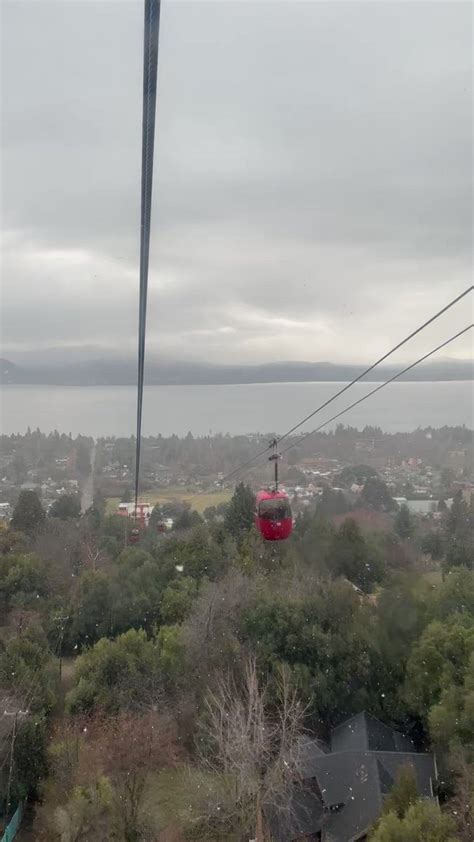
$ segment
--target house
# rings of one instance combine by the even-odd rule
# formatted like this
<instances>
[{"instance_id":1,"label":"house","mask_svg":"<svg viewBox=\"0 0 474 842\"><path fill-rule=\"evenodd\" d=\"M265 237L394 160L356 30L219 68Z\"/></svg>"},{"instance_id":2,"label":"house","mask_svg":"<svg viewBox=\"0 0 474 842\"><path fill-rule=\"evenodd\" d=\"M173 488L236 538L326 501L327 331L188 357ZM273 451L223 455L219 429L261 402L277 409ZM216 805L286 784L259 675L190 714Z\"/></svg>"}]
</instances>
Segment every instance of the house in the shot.
<instances>
[{"instance_id":1,"label":"house","mask_svg":"<svg viewBox=\"0 0 474 842\"><path fill-rule=\"evenodd\" d=\"M408 765L414 770L420 797L434 799L437 774L435 757L430 754L417 752L409 738L364 712L346 721L331 731L330 747L310 737L301 738L296 748L296 764L300 779L293 787L284 810L273 808L265 814L274 842L299 842L306 839L315 842L360 842L365 839L369 829L380 815L385 797L390 791L401 768Z\"/></svg>"}]
</instances>

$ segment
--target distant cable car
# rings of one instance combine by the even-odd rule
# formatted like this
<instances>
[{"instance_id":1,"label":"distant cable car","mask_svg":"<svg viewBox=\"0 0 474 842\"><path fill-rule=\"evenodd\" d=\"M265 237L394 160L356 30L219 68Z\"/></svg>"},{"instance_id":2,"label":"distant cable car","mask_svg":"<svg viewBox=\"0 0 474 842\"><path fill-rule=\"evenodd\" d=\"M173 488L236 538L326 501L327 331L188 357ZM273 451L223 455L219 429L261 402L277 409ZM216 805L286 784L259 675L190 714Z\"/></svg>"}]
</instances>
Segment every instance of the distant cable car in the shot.
<instances>
[{"instance_id":1,"label":"distant cable car","mask_svg":"<svg viewBox=\"0 0 474 842\"><path fill-rule=\"evenodd\" d=\"M277 443L276 439L271 442L274 451L269 460L274 461L275 471L275 489L263 489L257 492L254 522L257 529L265 540L274 541L287 539L292 532L293 522L292 514L288 496L285 492L278 489L278 461L280 457L277 450Z\"/></svg>"}]
</instances>

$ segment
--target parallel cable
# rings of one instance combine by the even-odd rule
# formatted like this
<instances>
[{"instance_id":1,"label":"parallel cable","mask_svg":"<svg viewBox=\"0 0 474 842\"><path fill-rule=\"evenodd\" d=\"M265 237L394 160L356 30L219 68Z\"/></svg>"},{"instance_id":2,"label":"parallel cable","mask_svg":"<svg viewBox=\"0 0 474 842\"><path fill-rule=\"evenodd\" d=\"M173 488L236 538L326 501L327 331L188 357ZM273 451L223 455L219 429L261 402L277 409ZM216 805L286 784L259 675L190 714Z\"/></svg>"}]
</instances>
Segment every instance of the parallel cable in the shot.
<instances>
[{"instance_id":1,"label":"parallel cable","mask_svg":"<svg viewBox=\"0 0 474 842\"><path fill-rule=\"evenodd\" d=\"M366 394L324 422L316 428L306 433L296 442L294 442L280 452L282 455L294 447L298 446L303 440L316 433L326 426L352 409L397 379L404 374L423 362L437 352L448 345L474 327L474 323L469 325L409 365Z\"/></svg>"},{"instance_id":2,"label":"parallel cable","mask_svg":"<svg viewBox=\"0 0 474 842\"><path fill-rule=\"evenodd\" d=\"M144 374L146 326L150 233L154 149L157 79L159 31L161 0L145 0L144 23L143 99L142 132L141 208L139 302L137 404L135 473L135 518L137 513L140 470Z\"/></svg>"},{"instance_id":3,"label":"parallel cable","mask_svg":"<svg viewBox=\"0 0 474 842\"><path fill-rule=\"evenodd\" d=\"M474 289L473 284L459 295L410 334L366 369L349 383L342 388L325 402L277 439L280 443L316 414L327 406L337 398L362 379L395 352L446 312Z\"/></svg>"},{"instance_id":4,"label":"parallel cable","mask_svg":"<svg viewBox=\"0 0 474 842\"><path fill-rule=\"evenodd\" d=\"M275 438L278 444L289 436L310 419L325 408L354 385L361 380L389 357L422 331L439 318L474 289L474 285L471 285L402 340L388 351L381 357L362 372L350 382L346 384L329 398L282 435ZM248 459L237 468L228 473L220 482L224 482L243 470L272 449L272 442L267 447ZM401 376L402 372L396 376Z\"/></svg>"}]
</instances>

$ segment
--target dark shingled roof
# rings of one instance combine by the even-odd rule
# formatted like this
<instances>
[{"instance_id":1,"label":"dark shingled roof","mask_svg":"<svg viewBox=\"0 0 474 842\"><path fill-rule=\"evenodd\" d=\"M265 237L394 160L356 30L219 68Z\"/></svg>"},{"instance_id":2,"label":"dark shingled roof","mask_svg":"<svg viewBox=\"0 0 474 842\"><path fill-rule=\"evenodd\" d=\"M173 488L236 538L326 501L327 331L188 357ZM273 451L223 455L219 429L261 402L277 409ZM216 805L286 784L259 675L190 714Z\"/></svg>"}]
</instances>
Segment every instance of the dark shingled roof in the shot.
<instances>
[{"instance_id":1,"label":"dark shingled roof","mask_svg":"<svg viewBox=\"0 0 474 842\"><path fill-rule=\"evenodd\" d=\"M331 732L331 752L350 751L362 751L366 750L377 751L395 751L414 752L413 742L407 737L379 721L369 714L363 712L346 721Z\"/></svg>"},{"instance_id":2,"label":"dark shingled roof","mask_svg":"<svg viewBox=\"0 0 474 842\"><path fill-rule=\"evenodd\" d=\"M330 755L319 761L315 776L327 808L334 808L338 805L343 805L335 812L329 812L323 830L323 842L349 842L354 839L358 839L379 816L382 807L384 795L389 791L399 769L408 764L414 769L419 794L423 797L433 797L432 783L436 776L434 759L431 755L399 752L343 752Z\"/></svg>"},{"instance_id":3,"label":"dark shingled roof","mask_svg":"<svg viewBox=\"0 0 474 842\"><path fill-rule=\"evenodd\" d=\"M416 753L410 740L367 714L359 714L332 731L330 753L325 753L323 745L314 740L303 738L297 743L296 756L300 760L299 772L306 785L293 787L291 798L291 809L281 814L275 811L268 817L271 831L276 842L291 842L303 836L322 832L322 842L356 842L378 818L382 809L384 796L389 792L401 767L410 765L415 773L419 795L425 798L433 798L433 783L436 779L435 761L433 755Z\"/></svg>"},{"instance_id":4,"label":"dark shingled roof","mask_svg":"<svg viewBox=\"0 0 474 842\"><path fill-rule=\"evenodd\" d=\"M275 842L287 842L306 835L315 834L321 830L324 816L323 805L317 794L308 788L295 785L291 791L288 808L284 810L274 807L265 809L265 813L272 837Z\"/></svg>"},{"instance_id":5,"label":"dark shingled roof","mask_svg":"<svg viewBox=\"0 0 474 842\"><path fill-rule=\"evenodd\" d=\"M294 759L300 775L304 779L314 777L312 773L314 766L314 762L328 752L328 748L315 738L305 736L299 738L294 749Z\"/></svg>"}]
</instances>

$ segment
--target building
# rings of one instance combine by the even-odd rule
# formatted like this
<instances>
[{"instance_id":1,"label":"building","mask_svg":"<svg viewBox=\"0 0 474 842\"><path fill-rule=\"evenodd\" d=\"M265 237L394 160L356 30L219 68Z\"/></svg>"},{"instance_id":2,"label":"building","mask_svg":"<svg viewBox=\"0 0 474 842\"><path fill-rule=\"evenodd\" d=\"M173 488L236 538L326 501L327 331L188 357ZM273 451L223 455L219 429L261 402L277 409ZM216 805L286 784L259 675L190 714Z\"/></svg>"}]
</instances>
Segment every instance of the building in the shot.
<instances>
[{"instance_id":1,"label":"building","mask_svg":"<svg viewBox=\"0 0 474 842\"><path fill-rule=\"evenodd\" d=\"M385 797L390 791L401 768L410 765L414 772L420 797L434 800L437 774L435 757L431 754L417 752L409 738L364 712L346 721L331 731L330 747L315 739L302 738L296 748L296 761L301 781L289 792L290 808L279 813L277 809L268 812L267 819L270 831L275 842L296 842L309 839L318 842L360 842L365 839L369 829L380 815Z\"/></svg>"}]
</instances>

